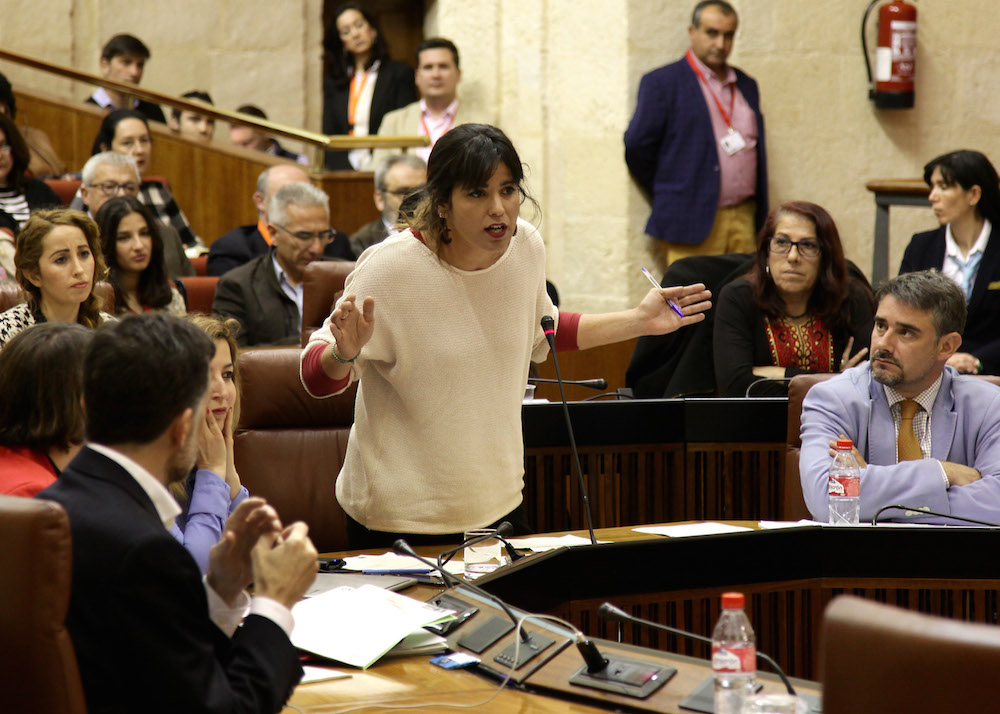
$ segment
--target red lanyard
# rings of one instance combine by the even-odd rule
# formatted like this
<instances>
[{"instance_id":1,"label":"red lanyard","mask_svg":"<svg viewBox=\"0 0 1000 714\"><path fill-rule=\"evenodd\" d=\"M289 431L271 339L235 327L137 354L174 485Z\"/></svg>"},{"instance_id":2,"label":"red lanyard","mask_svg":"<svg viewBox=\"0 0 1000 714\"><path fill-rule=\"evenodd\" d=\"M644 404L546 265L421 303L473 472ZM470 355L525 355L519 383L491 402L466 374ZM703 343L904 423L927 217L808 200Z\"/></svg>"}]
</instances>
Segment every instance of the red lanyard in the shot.
<instances>
[{"instance_id":1,"label":"red lanyard","mask_svg":"<svg viewBox=\"0 0 1000 714\"><path fill-rule=\"evenodd\" d=\"M353 135L353 128L355 120L356 107L365 84L369 76L369 71L366 70L361 78L360 84L357 82L358 76L352 78L350 86L348 113L348 118L350 129L349 134Z\"/></svg>"},{"instance_id":2,"label":"red lanyard","mask_svg":"<svg viewBox=\"0 0 1000 714\"><path fill-rule=\"evenodd\" d=\"M701 82L705 85L716 104L728 128L732 129L732 125L731 116L733 112L735 97L735 88L731 89L729 113L727 113L719 99L705 78L690 49L686 54L686 58L689 64Z\"/></svg>"}]
</instances>

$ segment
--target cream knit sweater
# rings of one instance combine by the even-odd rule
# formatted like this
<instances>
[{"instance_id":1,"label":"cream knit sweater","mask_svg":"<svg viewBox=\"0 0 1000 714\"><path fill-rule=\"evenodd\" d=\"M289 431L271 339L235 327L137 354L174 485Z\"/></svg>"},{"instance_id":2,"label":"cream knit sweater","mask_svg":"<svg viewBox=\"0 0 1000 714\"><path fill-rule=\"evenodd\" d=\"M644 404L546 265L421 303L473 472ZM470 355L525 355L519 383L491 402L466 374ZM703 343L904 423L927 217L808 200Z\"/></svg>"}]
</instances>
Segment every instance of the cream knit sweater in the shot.
<instances>
[{"instance_id":1,"label":"cream knit sweater","mask_svg":"<svg viewBox=\"0 0 1000 714\"><path fill-rule=\"evenodd\" d=\"M336 495L347 514L370 529L390 532L455 533L494 522L520 505L523 485L523 452L521 405L530 361L542 361L549 350L538 323L544 314L559 318L546 292L544 245L535 227L519 219L517 232L504 256L486 270L463 271L443 262L408 230L364 251L346 282L345 294L375 298L375 330L352 369L351 379L360 381L345 463L337 481ZM310 339L307 351L318 342L334 343L328 321Z\"/></svg>"}]
</instances>

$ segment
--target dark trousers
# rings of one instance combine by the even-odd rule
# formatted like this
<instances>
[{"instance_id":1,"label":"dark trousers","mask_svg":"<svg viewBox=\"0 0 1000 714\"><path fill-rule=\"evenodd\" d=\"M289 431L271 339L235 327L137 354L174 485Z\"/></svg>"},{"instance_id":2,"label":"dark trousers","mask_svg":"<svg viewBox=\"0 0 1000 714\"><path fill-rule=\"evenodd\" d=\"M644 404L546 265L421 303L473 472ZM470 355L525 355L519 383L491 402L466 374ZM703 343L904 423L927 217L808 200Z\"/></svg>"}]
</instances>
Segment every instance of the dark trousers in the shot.
<instances>
[{"instance_id":1,"label":"dark trousers","mask_svg":"<svg viewBox=\"0 0 1000 714\"><path fill-rule=\"evenodd\" d=\"M348 549L353 550L380 548L391 548L394 542L400 538L404 539L411 545L456 545L464 541L464 533L434 534L396 533L370 530L346 514L347 522ZM534 532L525 512L520 504L515 510L486 527L494 528L502 522L507 520L513 527L513 534L519 536L527 535Z\"/></svg>"}]
</instances>

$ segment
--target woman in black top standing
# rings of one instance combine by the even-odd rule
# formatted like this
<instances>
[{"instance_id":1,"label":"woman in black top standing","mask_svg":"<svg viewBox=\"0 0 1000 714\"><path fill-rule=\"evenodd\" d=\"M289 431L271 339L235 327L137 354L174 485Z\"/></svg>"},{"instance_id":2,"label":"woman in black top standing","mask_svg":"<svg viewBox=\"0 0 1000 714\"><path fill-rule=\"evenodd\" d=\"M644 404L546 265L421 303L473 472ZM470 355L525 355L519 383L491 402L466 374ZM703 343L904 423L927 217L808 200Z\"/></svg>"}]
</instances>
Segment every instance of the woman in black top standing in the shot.
<instances>
[{"instance_id":1,"label":"woman in black top standing","mask_svg":"<svg viewBox=\"0 0 1000 714\"><path fill-rule=\"evenodd\" d=\"M332 26L326 32L327 73L324 82L323 132L329 134L376 135L385 113L417 101L413 67L391 60L383 37L373 17L355 2L348 2L337 8ZM350 151L327 151L326 156L326 169L367 170L371 168L371 150L357 149Z\"/></svg>"}]
</instances>

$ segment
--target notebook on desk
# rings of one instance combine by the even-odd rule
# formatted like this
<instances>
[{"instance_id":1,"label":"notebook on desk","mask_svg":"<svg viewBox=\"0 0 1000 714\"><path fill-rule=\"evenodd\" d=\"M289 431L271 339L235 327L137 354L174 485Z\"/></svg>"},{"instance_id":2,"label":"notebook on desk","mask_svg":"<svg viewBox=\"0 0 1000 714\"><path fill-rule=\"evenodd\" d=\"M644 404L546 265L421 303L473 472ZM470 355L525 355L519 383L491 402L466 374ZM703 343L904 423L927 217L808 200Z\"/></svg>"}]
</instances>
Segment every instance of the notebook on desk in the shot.
<instances>
[{"instance_id":1,"label":"notebook on desk","mask_svg":"<svg viewBox=\"0 0 1000 714\"><path fill-rule=\"evenodd\" d=\"M311 597L335 588L345 586L358 587L367 584L393 591L398 591L406 588L418 582L413 578L404 576L384 575L369 575L350 573L317 573L315 581L303 597Z\"/></svg>"}]
</instances>

